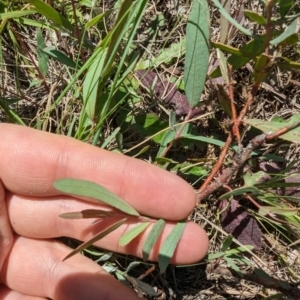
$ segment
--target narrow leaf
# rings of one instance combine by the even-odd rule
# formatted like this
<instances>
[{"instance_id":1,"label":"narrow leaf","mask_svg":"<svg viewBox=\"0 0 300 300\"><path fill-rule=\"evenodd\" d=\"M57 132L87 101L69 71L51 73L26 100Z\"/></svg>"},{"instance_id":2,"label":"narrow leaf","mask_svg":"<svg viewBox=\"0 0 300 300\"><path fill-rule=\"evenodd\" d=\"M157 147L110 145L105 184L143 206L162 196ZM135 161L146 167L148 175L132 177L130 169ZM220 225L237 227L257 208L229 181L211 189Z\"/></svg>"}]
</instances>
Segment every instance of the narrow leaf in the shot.
<instances>
[{"instance_id":1,"label":"narrow leaf","mask_svg":"<svg viewBox=\"0 0 300 300\"><path fill-rule=\"evenodd\" d=\"M297 32L297 25L299 21L299 19L297 18L295 18L292 23L288 26L284 32L274 39L270 41L271 46L272 45L276 45L281 43L286 39Z\"/></svg>"},{"instance_id":2,"label":"narrow leaf","mask_svg":"<svg viewBox=\"0 0 300 300\"><path fill-rule=\"evenodd\" d=\"M115 230L119 227L126 222L127 218L125 218L117 222L103 230L91 239L86 242L82 244L71 252L71 253L66 256L63 260L65 260L84 250L86 248L90 246L107 235Z\"/></svg>"},{"instance_id":3,"label":"narrow leaf","mask_svg":"<svg viewBox=\"0 0 300 300\"><path fill-rule=\"evenodd\" d=\"M282 215L287 217L289 216L293 216L297 215L300 210L299 208L281 208L270 206L261 206L259 209L258 213L263 216L265 216L271 213L272 214Z\"/></svg>"},{"instance_id":4,"label":"narrow leaf","mask_svg":"<svg viewBox=\"0 0 300 300\"><path fill-rule=\"evenodd\" d=\"M54 9L51 6L40 0L25 0L34 6L37 12L41 14L47 18L48 19L52 21L56 24L65 28L73 32L74 29L72 25L66 18L61 15Z\"/></svg>"},{"instance_id":5,"label":"narrow leaf","mask_svg":"<svg viewBox=\"0 0 300 300\"><path fill-rule=\"evenodd\" d=\"M143 232L150 224L150 222L145 222L136 226L121 236L119 240L119 244L120 246L124 246L131 242L131 241Z\"/></svg>"},{"instance_id":6,"label":"narrow leaf","mask_svg":"<svg viewBox=\"0 0 300 300\"><path fill-rule=\"evenodd\" d=\"M54 187L59 191L65 194L75 196L85 197L93 199L91 202L98 202L99 204L104 203L128 214L134 216L139 216L139 213L127 203L119 197L111 192L105 188L95 183L89 181L73 179L68 178L66 179L61 179L54 182Z\"/></svg>"},{"instance_id":7,"label":"narrow leaf","mask_svg":"<svg viewBox=\"0 0 300 300\"><path fill-rule=\"evenodd\" d=\"M239 274L242 274L239 268L235 263L233 259L229 258L231 257L224 256L224 259L230 267L234 270Z\"/></svg>"},{"instance_id":8,"label":"narrow leaf","mask_svg":"<svg viewBox=\"0 0 300 300\"><path fill-rule=\"evenodd\" d=\"M143 260L146 261L148 260L150 253L153 247L157 241L161 234L164 228L166 223L164 220L160 219L154 224L145 241L143 247L142 252L143 256Z\"/></svg>"},{"instance_id":9,"label":"narrow leaf","mask_svg":"<svg viewBox=\"0 0 300 300\"><path fill-rule=\"evenodd\" d=\"M221 73L227 85L229 85L229 78L228 74L229 74L227 63L227 60L223 52L219 49L217 49L217 59L218 57Z\"/></svg>"},{"instance_id":10,"label":"narrow leaf","mask_svg":"<svg viewBox=\"0 0 300 300\"><path fill-rule=\"evenodd\" d=\"M222 15L221 14L220 21L220 41L221 43L225 43L226 42L229 29L229 21ZM231 0L222 0L221 2L225 10L230 14L231 6Z\"/></svg>"},{"instance_id":11,"label":"narrow leaf","mask_svg":"<svg viewBox=\"0 0 300 300\"><path fill-rule=\"evenodd\" d=\"M215 145L222 147L224 146L224 142L216 139L204 137L205 136L197 136L190 134L184 134L186 135L182 135L182 137L193 140L209 143Z\"/></svg>"},{"instance_id":12,"label":"narrow leaf","mask_svg":"<svg viewBox=\"0 0 300 300\"><path fill-rule=\"evenodd\" d=\"M97 112L98 95L99 87L102 82L103 78L103 70L105 63L105 59L107 51L107 48L103 49L100 49L88 70L83 84L83 100L85 104L85 109L88 116L92 121L96 118Z\"/></svg>"},{"instance_id":13,"label":"narrow leaf","mask_svg":"<svg viewBox=\"0 0 300 300\"><path fill-rule=\"evenodd\" d=\"M245 122L258 129L266 133L273 133L277 131L278 130L282 129L286 126L291 126L294 122L298 122L300 119L300 114L294 114L292 118L288 121L282 122L264 121L257 119L251 119L245 120ZM300 136L299 127L297 127L280 136L279 138L285 140L295 143L300 143Z\"/></svg>"},{"instance_id":14,"label":"narrow leaf","mask_svg":"<svg viewBox=\"0 0 300 300\"><path fill-rule=\"evenodd\" d=\"M224 194L219 198L220 200L230 198L231 196L242 195L245 193L251 193L255 195L259 194L259 189L255 187L251 186L244 186L239 188L238 188L232 191L228 192Z\"/></svg>"},{"instance_id":15,"label":"narrow leaf","mask_svg":"<svg viewBox=\"0 0 300 300\"><path fill-rule=\"evenodd\" d=\"M69 219L75 219L94 218L100 218L109 217L113 215L112 212L104 210L88 209L87 210L83 210L78 212L71 212L65 213L58 215L62 218Z\"/></svg>"},{"instance_id":16,"label":"narrow leaf","mask_svg":"<svg viewBox=\"0 0 300 300\"><path fill-rule=\"evenodd\" d=\"M294 3L294 0L279 0L279 8L280 16L283 17L289 12L292 7Z\"/></svg>"},{"instance_id":17,"label":"narrow leaf","mask_svg":"<svg viewBox=\"0 0 300 300\"><path fill-rule=\"evenodd\" d=\"M180 240L185 228L186 224L185 222L178 222L169 235L168 235L159 251L158 261L160 269L160 273L164 273L172 258L175 250Z\"/></svg>"},{"instance_id":18,"label":"narrow leaf","mask_svg":"<svg viewBox=\"0 0 300 300\"><path fill-rule=\"evenodd\" d=\"M230 15L223 7L221 3L217 0L212 0L212 1L217 9L218 9L222 16L223 16L233 25L239 30L245 34L249 36L250 36L254 35L248 30L241 25L234 19L230 16Z\"/></svg>"},{"instance_id":19,"label":"narrow leaf","mask_svg":"<svg viewBox=\"0 0 300 300\"><path fill-rule=\"evenodd\" d=\"M47 47L46 46L42 33L40 29L37 29L37 47L38 65L39 69L42 75L45 77L47 73L48 69L48 64L49 58L44 52L43 54L43 49Z\"/></svg>"},{"instance_id":20,"label":"narrow leaf","mask_svg":"<svg viewBox=\"0 0 300 300\"><path fill-rule=\"evenodd\" d=\"M223 252L227 251L231 245L232 243L233 237L230 233L226 238L224 242L223 243L221 250Z\"/></svg>"},{"instance_id":21,"label":"narrow leaf","mask_svg":"<svg viewBox=\"0 0 300 300\"><path fill-rule=\"evenodd\" d=\"M65 65L74 69L76 69L76 67L81 67L81 65L79 63L78 65L70 58L60 51L52 47L46 47L48 48L43 48L43 50L42 51L50 57L60 62Z\"/></svg>"},{"instance_id":22,"label":"narrow leaf","mask_svg":"<svg viewBox=\"0 0 300 300\"><path fill-rule=\"evenodd\" d=\"M206 80L207 73L209 62L209 57L210 47L209 43L210 29L210 22L209 9L207 0L194 0L193 2L191 11L186 30L186 50L184 74L185 91L190 107L193 108L198 105Z\"/></svg>"},{"instance_id":23,"label":"narrow leaf","mask_svg":"<svg viewBox=\"0 0 300 300\"><path fill-rule=\"evenodd\" d=\"M253 11L245 10L244 13L250 20L258 24L263 26L267 24L267 22L265 18L261 15Z\"/></svg>"}]
</instances>

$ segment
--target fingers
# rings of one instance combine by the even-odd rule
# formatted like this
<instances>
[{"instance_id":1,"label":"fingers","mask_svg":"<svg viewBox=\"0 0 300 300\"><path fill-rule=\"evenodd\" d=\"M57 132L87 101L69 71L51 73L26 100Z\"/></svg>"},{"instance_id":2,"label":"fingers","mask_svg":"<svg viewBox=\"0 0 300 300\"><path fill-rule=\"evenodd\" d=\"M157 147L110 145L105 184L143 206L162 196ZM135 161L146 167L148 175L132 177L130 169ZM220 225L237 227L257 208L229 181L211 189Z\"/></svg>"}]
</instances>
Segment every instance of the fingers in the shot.
<instances>
[{"instance_id":1,"label":"fingers","mask_svg":"<svg viewBox=\"0 0 300 300\"><path fill-rule=\"evenodd\" d=\"M51 196L59 194L53 187L54 180L68 177L93 181L107 188L121 197L143 214L175 220L182 219L188 216L195 206L195 195L193 190L186 182L175 175L142 161L130 158L120 154L115 154L67 137L55 135L19 126L7 124L0 124L0 152L2 156L0 162L0 177L7 189L17 194L36 196Z\"/></svg>"},{"instance_id":2,"label":"fingers","mask_svg":"<svg viewBox=\"0 0 300 300\"><path fill-rule=\"evenodd\" d=\"M89 208L99 208L99 206L71 199L58 197L58 196L40 200L11 195L7 200L9 216L14 231L21 235L34 238L51 238L55 237L66 236L85 241L89 240L99 232L120 219L113 218L93 224L94 219L68 220L57 217L62 213L78 211ZM197 262L205 256L208 248L208 239L206 234L202 228L192 222L188 222L183 235L179 243L171 263L180 264L187 264ZM148 227L146 231L128 245L123 247L119 246L118 240L124 233L137 224L132 219L95 244L101 247L116 252L134 255L142 258L142 248L145 240L152 226ZM169 222L166 226L162 235L150 255L149 260L157 260L158 256L158 251L163 242L174 227L174 223Z\"/></svg>"},{"instance_id":3,"label":"fingers","mask_svg":"<svg viewBox=\"0 0 300 300\"><path fill-rule=\"evenodd\" d=\"M0 299L11 300L46 300L46 298L38 297L31 296L22 294L16 291L11 290L6 287L7 286L1 285L0 286Z\"/></svg>"},{"instance_id":4,"label":"fingers","mask_svg":"<svg viewBox=\"0 0 300 300\"><path fill-rule=\"evenodd\" d=\"M81 255L77 255L68 260L63 262L62 259L69 253L70 249L63 245L53 240L35 240L22 237L18 237L15 241L8 259L4 266L1 276L3 283L12 290L25 294L38 297L47 297L52 299L67 300L77 300L87 299L92 300L105 299L109 300L128 299L139 299L134 292L120 283L111 275L107 273L99 266L87 258Z\"/></svg>"},{"instance_id":5,"label":"fingers","mask_svg":"<svg viewBox=\"0 0 300 300\"><path fill-rule=\"evenodd\" d=\"M0 182L0 271L1 269L3 264L10 249L13 242L13 236L8 218L6 207L5 198L5 193L1 181Z\"/></svg>"}]
</instances>

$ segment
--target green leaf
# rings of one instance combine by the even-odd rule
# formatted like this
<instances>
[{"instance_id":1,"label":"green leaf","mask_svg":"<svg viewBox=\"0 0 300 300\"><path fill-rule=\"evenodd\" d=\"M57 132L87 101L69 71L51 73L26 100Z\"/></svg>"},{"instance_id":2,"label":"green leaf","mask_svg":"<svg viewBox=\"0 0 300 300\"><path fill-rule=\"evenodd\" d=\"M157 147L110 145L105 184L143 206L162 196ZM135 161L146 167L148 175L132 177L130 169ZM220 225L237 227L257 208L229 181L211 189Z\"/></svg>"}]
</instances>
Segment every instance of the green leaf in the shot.
<instances>
[{"instance_id":1,"label":"green leaf","mask_svg":"<svg viewBox=\"0 0 300 300\"><path fill-rule=\"evenodd\" d=\"M222 147L223 147L225 143L219 140L213 139L214 138L209 138L202 136L197 136L190 134L186 134L182 136L182 137L193 140L204 142L215 145Z\"/></svg>"},{"instance_id":2,"label":"green leaf","mask_svg":"<svg viewBox=\"0 0 300 300\"><path fill-rule=\"evenodd\" d=\"M168 127L168 123L161 120L156 115L152 114L147 114L145 115L141 115L134 117L134 123L130 126L140 134L147 137L151 136L164 129ZM154 141L159 144L160 144L165 134L165 132L161 132L163 133L158 134L153 137L153 141Z\"/></svg>"},{"instance_id":3,"label":"green leaf","mask_svg":"<svg viewBox=\"0 0 300 300\"><path fill-rule=\"evenodd\" d=\"M219 61L219 65L220 67L221 73L227 85L229 84L229 78L228 74L229 74L227 63L227 60L223 52L219 49L217 49L217 57Z\"/></svg>"},{"instance_id":4,"label":"green leaf","mask_svg":"<svg viewBox=\"0 0 300 300\"><path fill-rule=\"evenodd\" d=\"M96 16L87 22L84 27L85 27L86 31L87 30L98 23L99 22L105 17L109 15L113 10L108 10Z\"/></svg>"},{"instance_id":5,"label":"green leaf","mask_svg":"<svg viewBox=\"0 0 300 300\"><path fill-rule=\"evenodd\" d=\"M100 49L95 58L91 64L88 70L85 78L83 84L83 100L85 104L85 110L88 116L91 120L95 120L97 114L98 92L100 85L104 83L102 82L103 76L103 71L107 50L107 48L103 49Z\"/></svg>"},{"instance_id":6,"label":"green leaf","mask_svg":"<svg viewBox=\"0 0 300 300\"><path fill-rule=\"evenodd\" d=\"M297 26L299 18L295 18L291 24L286 28L284 32L274 39L270 41L270 44L273 45L277 45L281 43L292 35L296 33L297 31Z\"/></svg>"},{"instance_id":7,"label":"green leaf","mask_svg":"<svg viewBox=\"0 0 300 300\"><path fill-rule=\"evenodd\" d=\"M150 224L150 222L145 222L136 226L122 235L119 240L119 244L120 246L124 246L131 242L131 241L139 235L144 231L146 230L146 229Z\"/></svg>"},{"instance_id":8,"label":"green leaf","mask_svg":"<svg viewBox=\"0 0 300 300\"><path fill-rule=\"evenodd\" d=\"M47 73L48 69L48 64L49 58L43 51L44 48L46 48L46 46L42 33L40 29L37 29L37 48L38 66L40 71L43 76L45 77Z\"/></svg>"},{"instance_id":9,"label":"green leaf","mask_svg":"<svg viewBox=\"0 0 300 300\"><path fill-rule=\"evenodd\" d=\"M279 5L279 11L280 15L282 18L286 16L286 15L290 10L292 7L294 3L294 0L280 0L278 1Z\"/></svg>"},{"instance_id":10,"label":"green leaf","mask_svg":"<svg viewBox=\"0 0 300 300\"><path fill-rule=\"evenodd\" d=\"M280 122L264 121L257 119L249 119L245 120L245 122L258 129L266 133L273 133L280 129L282 129L286 126L289 126L296 122L300 120L300 114L296 114L288 121L284 122ZM285 140L295 143L300 143L300 136L299 127L297 127L280 136L279 138Z\"/></svg>"},{"instance_id":11,"label":"green leaf","mask_svg":"<svg viewBox=\"0 0 300 300\"><path fill-rule=\"evenodd\" d=\"M242 276L242 274L238 266L235 264L234 260L229 257L225 256L224 255L224 259L231 268L235 271Z\"/></svg>"},{"instance_id":12,"label":"green leaf","mask_svg":"<svg viewBox=\"0 0 300 300\"><path fill-rule=\"evenodd\" d=\"M234 19L230 16L230 15L223 7L221 3L217 0L212 0L212 1L217 9L218 9L222 16L223 16L233 25L239 30L245 34L249 36L253 36L253 34L248 30L241 25Z\"/></svg>"},{"instance_id":13,"label":"green leaf","mask_svg":"<svg viewBox=\"0 0 300 300\"><path fill-rule=\"evenodd\" d=\"M6 19L10 19L19 18L28 15L36 13L36 10L14 10L16 11L12 11L1 13L0 14L0 19L2 20Z\"/></svg>"},{"instance_id":14,"label":"green leaf","mask_svg":"<svg viewBox=\"0 0 300 300\"><path fill-rule=\"evenodd\" d=\"M110 143L116 136L120 131L120 127L117 127L112 133L109 137L107 137L101 146L102 149L106 148L106 145L107 147Z\"/></svg>"},{"instance_id":15,"label":"green leaf","mask_svg":"<svg viewBox=\"0 0 300 300\"><path fill-rule=\"evenodd\" d=\"M261 15L253 11L245 10L244 9L244 14L252 21L258 24L263 26L267 24L267 22L265 18Z\"/></svg>"},{"instance_id":16,"label":"green leaf","mask_svg":"<svg viewBox=\"0 0 300 300\"><path fill-rule=\"evenodd\" d=\"M147 60L140 62L136 68L136 70L150 69L154 69L162 64L162 63L167 64L168 64L175 59L173 58L179 58L183 56L186 51L186 40L187 39L183 38L178 42L176 42L172 44L169 48L163 48L157 57L152 57L148 60ZM148 54L151 55L151 53Z\"/></svg>"},{"instance_id":17,"label":"green leaf","mask_svg":"<svg viewBox=\"0 0 300 300\"><path fill-rule=\"evenodd\" d=\"M158 260L159 265L160 269L160 273L164 273L166 269L169 264L171 259L184 231L186 224L185 222L178 222L173 229L169 235L168 235L159 251Z\"/></svg>"},{"instance_id":18,"label":"green leaf","mask_svg":"<svg viewBox=\"0 0 300 300\"><path fill-rule=\"evenodd\" d=\"M82 244L71 252L71 253L66 256L63 260L65 260L84 250L86 248L90 246L107 235L115 230L119 227L126 222L127 218L125 218L117 222L103 230L91 239L86 242Z\"/></svg>"},{"instance_id":19,"label":"green leaf","mask_svg":"<svg viewBox=\"0 0 300 300\"><path fill-rule=\"evenodd\" d=\"M161 234L164 228L166 223L164 220L160 219L154 224L149 233L143 245L142 253L144 262L145 261L147 261L149 257L151 251Z\"/></svg>"},{"instance_id":20,"label":"green leaf","mask_svg":"<svg viewBox=\"0 0 300 300\"><path fill-rule=\"evenodd\" d=\"M292 216L297 216L297 215L300 210L300 208L282 208L270 206L261 206L259 209L258 213L263 216L265 216L269 214L275 214L285 216L287 217Z\"/></svg>"},{"instance_id":21,"label":"green leaf","mask_svg":"<svg viewBox=\"0 0 300 300\"><path fill-rule=\"evenodd\" d=\"M227 251L231 245L232 243L233 237L230 233L226 238L224 242L223 243L221 250L223 252Z\"/></svg>"},{"instance_id":22,"label":"green leaf","mask_svg":"<svg viewBox=\"0 0 300 300\"><path fill-rule=\"evenodd\" d=\"M250 186L252 186L258 183L262 180L262 178L266 176L266 173L262 171L258 171L258 172L252 174L246 173L244 176L245 185Z\"/></svg>"},{"instance_id":23,"label":"green leaf","mask_svg":"<svg viewBox=\"0 0 300 300\"><path fill-rule=\"evenodd\" d=\"M253 39L247 43L242 47L238 50L241 52L242 56L245 56L249 58L254 59L256 58L256 56L260 55L264 52L265 48L265 34L258 39Z\"/></svg>"},{"instance_id":24,"label":"green leaf","mask_svg":"<svg viewBox=\"0 0 300 300\"><path fill-rule=\"evenodd\" d=\"M246 193L251 193L255 195L259 194L259 189L255 187L251 186L252 187L244 186L243 187L235 189L235 190L228 192L224 194L219 198L220 200L225 199L227 199L231 197L231 196L242 195Z\"/></svg>"},{"instance_id":25,"label":"green leaf","mask_svg":"<svg viewBox=\"0 0 300 300\"><path fill-rule=\"evenodd\" d=\"M232 46L217 42L211 42L211 44L214 48L219 49L227 53L236 55L237 56L242 56L242 54L239 49L232 47Z\"/></svg>"},{"instance_id":26,"label":"green leaf","mask_svg":"<svg viewBox=\"0 0 300 300\"><path fill-rule=\"evenodd\" d=\"M89 181L81 180L67 178L65 179L61 179L54 182L54 187L59 191L65 194L75 196L90 198L94 200L89 202L96 202L100 204L104 203L121 211L133 216L139 216L139 213L127 203L116 195L111 192L105 188L95 183Z\"/></svg>"},{"instance_id":27,"label":"green leaf","mask_svg":"<svg viewBox=\"0 0 300 300\"><path fill-rule=\"evenodd\" d=\"M186 51L184 73L185 92L190 106L192 108L198 105L206 80L207 73L209 62L210 47L209 43L210 29L210 22L209 9L207 0L193 0L192 7L187 26L186 33Z\"/></svg>"},{"instance_id":28,"label":"green leaf","mask_svg":"<svg viewBox=\"0 0 300 300\"><path fill-rule=\"evenodd\" d=\"M46 47L48 48L43 48L42 51L50 57L54 59L71 68L76 69L77 67L81 67L81 65L79 63L78 65L70 58L60 51L52 47Z\"/></svg>"},{"instance_id":29,"label":"green leaf","mask_svg":"<svg viewBox=\"0 0 300 300\"><path fill-rule=\"evenodd\" d=\"M51 6L40 0L25 0L34 6L37 12L41 14L47 18L48 19L52 21L57 25L61 26L73 32L74 29L72 25L66 18L61 15L54 9Z\"/></svg>"}]
</instances>

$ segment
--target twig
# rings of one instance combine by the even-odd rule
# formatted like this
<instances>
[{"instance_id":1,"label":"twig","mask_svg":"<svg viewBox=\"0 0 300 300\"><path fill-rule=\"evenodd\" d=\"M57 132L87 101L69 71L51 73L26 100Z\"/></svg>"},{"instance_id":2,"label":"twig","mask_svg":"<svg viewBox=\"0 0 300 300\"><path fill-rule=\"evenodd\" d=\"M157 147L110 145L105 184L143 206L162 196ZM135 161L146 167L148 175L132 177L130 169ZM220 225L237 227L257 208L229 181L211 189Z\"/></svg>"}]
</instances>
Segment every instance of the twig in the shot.
<instances>
[{"instance_id":1,"label":"twig","mask_svg":"<svg viewBox=\"0 0 300 300\"><path fill-rule=\"evenodd\" d=\"M235 156L232 166L225 169L219 177L208 185L203 188L203 186L208 180L202 185L197 196L197 205L205 198L211 194L220 187L227 183L231 178L238 170L250 157L252 152L258 147L262 145L267 141L269 141L272 139L277 138L281 135L299 126L300 126L300 120L288 126L284 127L285 128L279 130L272 134L262 134L253 138L245 148L239 150ZM218 160L217 164L220 162ZM215 167L213 170L217 168Z\"/></svg>"},{"instance_id":2,"label":"twig","mask_svg":"<svg viewBox=\"0 0 300 300\"><path fill-rule=\"evenodd\" d=\"M217 162L207 178L206 179L204 183L201 186L199 190L199 193L203 193L211 182L218 171L221 167L223 163L228 150L230 145L232 141L232 133L230 132L228 136L225 144L221 152Z\"/></svg>"},{"instance_id":3,"label":"twig","mask_svg":"<svg viewBox=\"0 0 300 300\"><path fill-rule=\"evenodd\" d=\"M240 134L239 129L240 122L238 122L237 117L236 109L234 101L234 95L232 83L232 67L230 64L228 67L230 78L230 83L228 84L229 96L231 108L232 115L233 121L233 133L236 137L239 145L241 144L241 138Z\"/></svg>"}]
</instances>

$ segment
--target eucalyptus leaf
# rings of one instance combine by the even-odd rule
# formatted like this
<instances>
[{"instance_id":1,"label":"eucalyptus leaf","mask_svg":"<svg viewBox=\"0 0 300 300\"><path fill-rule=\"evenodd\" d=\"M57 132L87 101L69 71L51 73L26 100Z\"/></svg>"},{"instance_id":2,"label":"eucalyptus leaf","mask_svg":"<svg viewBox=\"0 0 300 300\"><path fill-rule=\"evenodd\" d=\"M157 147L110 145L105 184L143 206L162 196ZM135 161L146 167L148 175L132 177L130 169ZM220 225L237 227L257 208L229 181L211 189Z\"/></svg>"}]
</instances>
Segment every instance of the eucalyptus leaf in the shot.
<instances>
[{"instance_id":1,"label":"eucalyptus leaf","mask_svg":"<svg viewBox=\"0 0 300 300\"><path fill-rule=\"evenodd\" d=\"M95 200L90 202L104 203L121 211L133 216L139 216L139 213L127 203L119 197L111 192L105 188L95 183L89 181L67 178L65 179L61 179L54 182L54 187L59 191L65 194L69 195L89 198Z\"/></svg>"},{"instance_id":2,"label":"eucalyptus leaf","mask_svg":"<svg viewBox=\"0 0 300 300\"><path fill-rule=\"evenodd\" d=\"M178 222L175 226L171 232L167 237L159 250L158 261L160 269L160 273L164 273L172 258L175 250L180 240L185 228L186 224L185 222Z\"/></svg>"}]
</instances>

